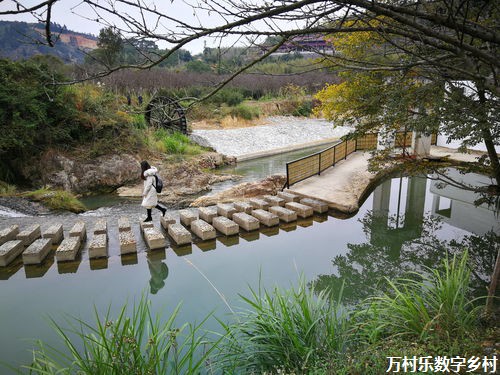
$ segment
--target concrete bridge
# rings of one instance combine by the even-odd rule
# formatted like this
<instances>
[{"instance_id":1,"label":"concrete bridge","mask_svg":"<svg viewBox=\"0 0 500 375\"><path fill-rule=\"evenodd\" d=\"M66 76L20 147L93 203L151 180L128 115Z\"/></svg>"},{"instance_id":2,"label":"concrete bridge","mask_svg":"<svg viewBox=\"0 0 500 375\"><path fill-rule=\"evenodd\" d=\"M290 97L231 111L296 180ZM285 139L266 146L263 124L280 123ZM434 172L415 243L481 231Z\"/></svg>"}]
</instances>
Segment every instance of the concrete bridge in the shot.
<instances>
[{"instance_id":1,"label":"concrete bridge","mask_svg":"<svg viewBox=\"0 0 500 375\"><path fill-rule=\"evenodd\" d=\"M279 192L277 196L268 195L246 201L219 204L212 206L181 210L176 213L166 213L160 220L160 226L150 222L135 223L139 228L140 237L136 236L129 219L121 216L115 225L118 230L110 241L109 223L107 218L99 218L90 229L84 221L79 220L70 228L64 228L63 224L53 224L43 230L38 223L23 228L16 224L0 229L0 271L7 271L12 263L19 267L52 263L56 261L61 268L71 272L72 266L81 256L82 248L87 247L87 257L98 266L100 260L107 260L110 253L110 246L118 246L111 253L119 251L123 265L137 257L138 241L142 241L150 252L171 247L179 256L191 253L191 244L195 243L203 250L214 249L216 237L223 243L234 244L239 237L249 240L259 239L259 232L268 235L278 234L280 227L290 230L295 223L305 220L307 225L311 225L314 213L323 214L328 213L328 205L321 201L302 197L286 192Z\"/></svg>"}]
</instances>

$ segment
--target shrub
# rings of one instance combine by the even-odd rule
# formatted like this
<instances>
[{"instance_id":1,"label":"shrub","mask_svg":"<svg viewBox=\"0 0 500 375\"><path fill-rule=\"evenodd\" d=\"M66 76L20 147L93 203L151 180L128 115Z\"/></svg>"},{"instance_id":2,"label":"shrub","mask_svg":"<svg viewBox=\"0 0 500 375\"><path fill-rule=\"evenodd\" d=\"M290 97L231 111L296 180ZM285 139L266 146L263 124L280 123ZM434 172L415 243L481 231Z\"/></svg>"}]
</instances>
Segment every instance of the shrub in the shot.
<instances>
[{"instance_id":1,"label":"shrub","mask_svg":"<svg viewBox=\"0 0 500 375\"><path fill-rule=\"evenodd\" d=\"M233 117L236 117L241 118L247 120L251 120L259 117L260 113L258 108L249 106L247 105L241 104L237 106L229 108L227 112L227 114Z\"/></svg>"},{"instance_id":2,"label":"shrub","mask_svg":"<svg viewBox=\"0 0 500 375\"><path fill-rule=\"evenodd\" d=\"M58 190L40 189L35 191L24 193L23 196L42 203L51 209L58 210L67 210L72 212L79 213L84 212L86 209L83 203L80 202L72 193L62 190Z\"/></svg>"}]
</instances>

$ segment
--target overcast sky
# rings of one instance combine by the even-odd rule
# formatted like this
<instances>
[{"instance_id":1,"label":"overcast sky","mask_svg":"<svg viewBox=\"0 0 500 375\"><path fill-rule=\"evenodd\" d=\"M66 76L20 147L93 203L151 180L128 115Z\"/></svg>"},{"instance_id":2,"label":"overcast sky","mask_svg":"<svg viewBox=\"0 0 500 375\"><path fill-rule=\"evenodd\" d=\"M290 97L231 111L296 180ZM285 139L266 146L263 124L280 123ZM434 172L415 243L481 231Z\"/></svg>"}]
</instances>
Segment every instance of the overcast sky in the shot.
<instances>
[{"instance_id":1,"label":"overcast sky","mask_svg":"<svg viewBox=\"0 0 500 375\"><path fill-rule=\"evenodd\" d=\"M52 22L64 25L69 29L74 31L90 33L97 36L100 30L105 26L95 21L97 14L85 4L78 0L61 0L56 2L52 9ZM158 9L168 16L184 20L190 23L200 23L204 26L213 26L223 21L215 14L207 14L199 11L194 15L193 10L185 1L177 0L152 0L147 3L155 3ZM184 47L194 54L202 52L205 42L208 47L215 47L220 43L210 39L197 40ZM38 22L35 18L28 14L13 16L0 16L2 20L34 22ZM7 9L13 9L12 1L8 0L4 0L0 2L0 11L4 11ZM225 38L221 43L224 48L235 43L235 39ZM33 6L41 1L31 0L25 0L21 2L27 7ZM170 46L158 44L160 48L167 48ZM108 17L107 21L113 23L115 21ZM154 24L155 20L151 18L151 23Z\"/></svg>"}]
</instances>

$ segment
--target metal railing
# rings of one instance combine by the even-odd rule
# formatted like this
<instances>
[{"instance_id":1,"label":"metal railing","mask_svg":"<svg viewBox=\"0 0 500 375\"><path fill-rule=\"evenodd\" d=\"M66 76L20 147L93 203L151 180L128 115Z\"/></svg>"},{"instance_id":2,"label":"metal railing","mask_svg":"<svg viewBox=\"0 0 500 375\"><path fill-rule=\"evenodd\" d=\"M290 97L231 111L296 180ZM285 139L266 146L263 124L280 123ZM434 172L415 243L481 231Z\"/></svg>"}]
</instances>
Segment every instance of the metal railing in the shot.
<instances>
[{"instance_id":1,"label":"metal railing","mask_svg":"<svg viewBox=\"0 0 500 375\"><path fill-rule=\"evenodd\" d=\"M347 156L358 150L367 150L377 148L378 137L378 133L369 133L355 139L338 141L336 144L326 149L286 163L286 171L287 179L283 188L288 188L292 185L315 175L319 175L326 169L333 166L339 161L347 158ZM412 132L397 132L395 141L396 147L410 146L412 142ZM432 133L431 144L436 145L437 135Z\"/></svg>"}]
</instances>

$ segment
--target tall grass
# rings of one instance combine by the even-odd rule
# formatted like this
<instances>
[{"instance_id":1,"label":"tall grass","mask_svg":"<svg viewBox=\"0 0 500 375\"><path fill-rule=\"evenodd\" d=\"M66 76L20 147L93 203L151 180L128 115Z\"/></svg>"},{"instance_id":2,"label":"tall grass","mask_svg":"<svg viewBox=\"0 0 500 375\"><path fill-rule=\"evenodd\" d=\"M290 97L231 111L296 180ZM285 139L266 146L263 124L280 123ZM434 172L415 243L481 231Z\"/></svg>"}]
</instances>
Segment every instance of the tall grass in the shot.
<instances>
[{"instance_id":1,"label":"tall grass","mask_svg":"<svg viewBox=\"0 0 500 375\"><path fill-rule=\"evenodd\" d=\"M152 150L172 155L197 155L203 152L205 150L200 146L191 142L188 136L180 132L171 132L161 128L160 129L150 130L146 130L144 134L145 140L145 144Z\"/></svg>"},{"instance_id":2,"label":"tall grass","mask_svg":"<svg viewBox=\"0 0 500 375\"><path fill-rule=\"evenodd\" d=\"M100 318L96 310L94 326L74 317L71 329L65 329L53 320L52 325L61 338L65 349L57 349L46 345L41 341L37 341L37 348L33 353L33 363L26 367L33 374L86 374L90 375L157 374L198 374L205 366L205 361L217 345L217 341L209 343L204 334L198 334L204 321L195 326L186 323L180 326L176 325L175 321L179 311L179 305L163 324L158 317L154 318L150 310L150 302L143 296L138 304L134 304L131 317L127 316L127 305L123 307L115 321L111 319L109 309L104 317Z\"/></svg>"},{"instance_id":3,"label":"tall grass","mask_svg":"<svg viewBox=\"0 0 500 375\"><path fill-rule=\"evenodd\" d=\"M466 251L460 258L454 256L452 260L445 259L440 269L425 268L423 273L414 274L415 278L400 279L393 281L388 281L390 290L382 295L368 299L371 304L368 311L370 324L369 325L371 333L376 332L386 335L397 335L418 338L422 340L435 340L449 342L462 339L469 335L477 321L480 310L476 300L470 298L469 284L470 280L470 271L467 264L468 255Z\"/></svg>"},{"instance_id":4,"label":"tall grass","mask_svg":"<svg viewBox=\"0 0 500 375\"><path fill-rule=\"evenodd\" d=\"M313 291L307 289L305 281L301 279L297 288L286 290L275 288L272 292L250 289L250 297L242 297L249 308L238 313L234 324L222 324L225 329L225 338L221 351L222 355L219 362L227 373L239 372L246 373L275 373L279 371L298 374L307 373L329 366L345 351L347 345L348 316L339 303L332 302L325 293L320 292L316 297Z\"/></svg>"}]
</instances>

